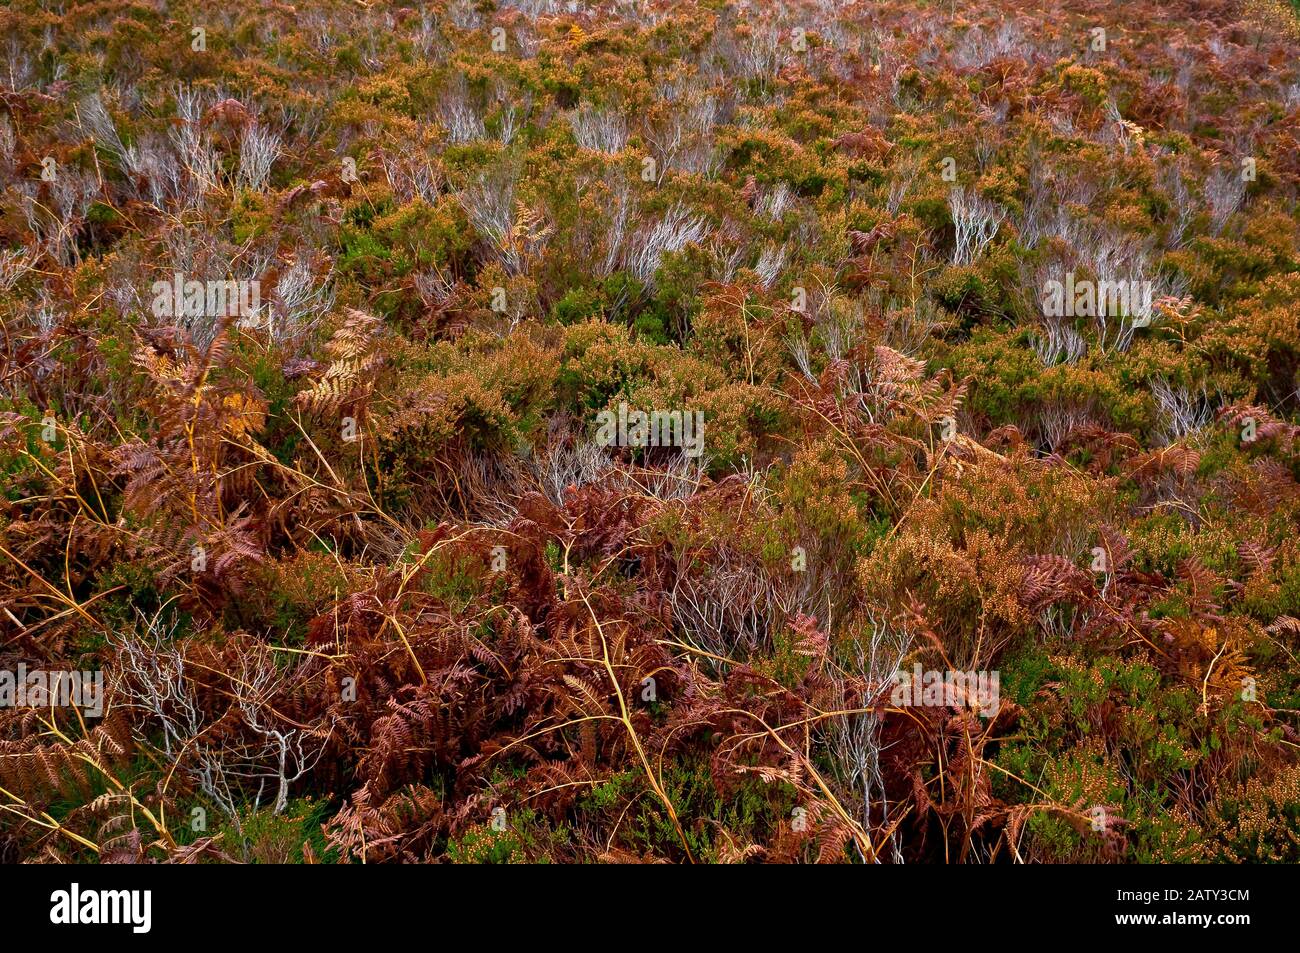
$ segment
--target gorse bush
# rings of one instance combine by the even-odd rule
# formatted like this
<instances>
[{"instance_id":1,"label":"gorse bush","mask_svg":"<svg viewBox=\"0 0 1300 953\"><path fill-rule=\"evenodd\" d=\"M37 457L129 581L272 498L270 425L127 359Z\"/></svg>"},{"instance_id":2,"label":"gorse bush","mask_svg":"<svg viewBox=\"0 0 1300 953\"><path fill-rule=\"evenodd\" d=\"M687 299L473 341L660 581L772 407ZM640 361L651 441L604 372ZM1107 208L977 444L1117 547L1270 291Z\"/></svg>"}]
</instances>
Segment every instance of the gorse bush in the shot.
<instances>
[{"instance_id":1,"label":"gorse bush","mask_svg":"<svg viewBox=\"0 0 1300 953\"><path fill-rule=\"evenodd\" d=\"M0 14L0 853L5 861L341 863L816 862L1296 862L1300 679L1300 19L1286 3L1199 0L1150 12L1133 3L936 4L481 2L50 4L13 0Z\"/></svg>"}]
</instances>

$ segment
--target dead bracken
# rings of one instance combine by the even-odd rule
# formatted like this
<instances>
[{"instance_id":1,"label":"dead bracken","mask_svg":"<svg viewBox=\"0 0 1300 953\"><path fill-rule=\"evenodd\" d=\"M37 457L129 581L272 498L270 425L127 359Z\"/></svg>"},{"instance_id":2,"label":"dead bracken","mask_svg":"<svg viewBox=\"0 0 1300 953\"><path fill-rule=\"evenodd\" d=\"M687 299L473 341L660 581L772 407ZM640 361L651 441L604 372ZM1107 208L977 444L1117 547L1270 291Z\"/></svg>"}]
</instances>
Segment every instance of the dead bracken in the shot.
<instances>
[{"instance_id":1,"label":"dead bracken","mask_svg":"<svg viewBox=\"0 0 1300 953\"><path fill-rule=\"evenodd\" d=\"M0 19L0 862L1297 863L1300 859L1300 380L1300 16L1293 0L1111 0L825 2L484 0L9 2Z\"/></svg>"}]
</instances>

